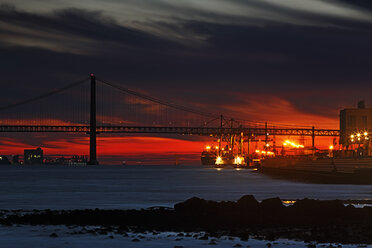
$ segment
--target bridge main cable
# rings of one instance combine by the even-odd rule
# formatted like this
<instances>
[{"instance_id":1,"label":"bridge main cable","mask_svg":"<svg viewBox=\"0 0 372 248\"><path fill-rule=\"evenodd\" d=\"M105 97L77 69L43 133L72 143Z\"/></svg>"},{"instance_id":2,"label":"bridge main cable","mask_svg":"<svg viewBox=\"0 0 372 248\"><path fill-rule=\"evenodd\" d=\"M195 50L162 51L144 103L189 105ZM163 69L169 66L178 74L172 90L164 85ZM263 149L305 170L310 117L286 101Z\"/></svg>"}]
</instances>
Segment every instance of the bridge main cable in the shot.
<instances>
[{"instance_id":1,"label":"bridge main cable","mask_svg":"<svg viewBox=\"0 0 372 248\"><path fill-rule=\"evenodd\" d=\"M85 79L69 84L61 88L54 90L51 91L28 99L0 107L0 111L6 110L11 108L23 105L37 101L41 99L49 97L74 87L88 81L86 77Z\"/></svg>"},{"instance_id":2,"label":"bridge main cable","mask_svg":"<svg viewBox=\"0 0 372 248\"><path fill-rule=\"evenodd\" d=\"M215 118L219 118L219 115L215 114L208 113L190 108L185 106L173 103L169 101L167 101L161 100L145 94L137 92L127 88L108 82L103 80L97 79L98 82L105 84L122 92L124 92L128 94L136 96L143 99L169 107L183 111L195 114L206 117Z\"/></svg>"}]
</instances>

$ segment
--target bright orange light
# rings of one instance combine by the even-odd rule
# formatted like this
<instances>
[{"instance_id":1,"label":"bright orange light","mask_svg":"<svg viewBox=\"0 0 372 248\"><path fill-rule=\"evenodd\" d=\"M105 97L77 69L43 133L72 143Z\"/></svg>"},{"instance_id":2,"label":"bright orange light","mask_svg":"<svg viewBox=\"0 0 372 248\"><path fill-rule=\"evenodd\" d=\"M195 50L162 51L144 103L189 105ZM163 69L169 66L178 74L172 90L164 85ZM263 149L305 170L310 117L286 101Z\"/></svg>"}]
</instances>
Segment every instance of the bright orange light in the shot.
<instances>
[{"instance_id":1,"label":"bright orange light","mask_svg":"<svg viewBox=\"0 0 372 248\"><path fill-rule=\"evenodd\" d=\"M210 146L206 146L206 150L210 150L212 148Z\"/></svg>"},{"instance_id":2,"label":"bright orange light","mask_svg":"<svg viewBox=\"0 0 372 248\"><path fill-rule=\"evenodd\" d=\"M234 160L234 164L239 165L243 164L244 158L237 156Z\"/></svg>"},{"instance_id":3,"label":"bright orange light","mask_svg":"<svg viewBox=\"0 0 372 248\"><path fill-rule=\"evenodd\" d=\"M330 150L333 150L334 148L333 144L332 146L331 144L329 147Z\"/></svg>"},{"instance_id":4,"label":"bright orange light","mask_svg":"<svg viewBox=\"0 0 372 248\"><path fill-rule=\"evenodd\" d=\"M286 140L283 144L284 146L289 145L293 147L294 148L304 148L304 146L299 144L297 144L289 140Z\"/></svg>"},{"instance_id":5,"label":"bright orange light","mask_svg":"<svg viewBox=\"0 0 372 248\"><path fill-rule=\"evenodd\" d=\"M218 165L224 164L223 163L223 161L221 157L219 155L216 159L216 160L215 164Z\"/></svg>"},{"instance_id":6,"label":"bright orange light","mask_svg":"<svg viewBox=\"0 0 372 248\"><path fill-rule=\"evenodd\" d=\"M364 132L364 136L368 136L368 132Z\"/></svg>"},{"instance_id":7,"label":"bright orange light","mask_svg":"<svg viewBox=\"0 0 372 248\"><path fill-rule=\"evenodd\" d=\"M359 133L357 133L356 136L359 137L362 135Z\"/></svg>"}]
</instances>

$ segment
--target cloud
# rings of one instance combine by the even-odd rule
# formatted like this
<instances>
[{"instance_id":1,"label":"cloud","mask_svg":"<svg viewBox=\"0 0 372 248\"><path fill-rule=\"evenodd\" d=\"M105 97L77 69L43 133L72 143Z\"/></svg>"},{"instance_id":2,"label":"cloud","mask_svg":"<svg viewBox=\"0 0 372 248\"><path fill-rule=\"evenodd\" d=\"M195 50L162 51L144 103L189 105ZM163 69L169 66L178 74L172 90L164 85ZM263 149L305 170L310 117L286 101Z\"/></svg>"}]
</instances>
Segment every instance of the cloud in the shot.
<instances>
[{"instance_id":1,"label":"cloud","mask_svg":"<svg viewBox=\"0 0 372 248\"><path fill-rule=\"evenodd\" d=\"M278 96L267 94L244 94L238 94L234 95L241 101L234 104L223 104L222 107L225 111L230 113L234 116L239 116L240 119L261 122L267 122L271 125L282 126L295 126L299 127L304 126L308 127L315 126L318 128L323 128L338 129L338 113L328 113L328 115L317 113L312 113L319 109L324 112L324 106L317 106L316 104L312 104L313 111L307 112L300 110L302 109L297 108L295 104L284 98Z\"/></svg>"},{"instance_id":2,"label":"cloud","mask_svg":"<svg viewBox=\"0 0 372 248\"><path fill-rule=\"evenodd\" d=\"M214 113L230 112L223 106L232 106L243 111L234 113L239 116L246 113L243 109L251 107L250 102L241 100L233 93L240 92L247 98L256 95L287 101L297 111L315 118L319 115L332 118L340 106L355 104L347 98L366 95L372 73L371 47L372 37L367 21L363 15L370 10L337 1L314 1L310 3L302 1L234 1L185 1L109 1L99 12L96 0L84 9L70 1L71 9L62 3L54 10L54 5L42 11L32 11L26 3L25 10L3 6L0 11L0 36L5 37L0 44L0 72L8 90L0 92L0 102L5 104L65 85L93 71L98 77L132 88L141 89L156 97ZM60 120L65 118L83 97L71 94L71 100L66 103L56 98L44 106L56 111ZM133 21L122 20L117 13L130 4L130 10L137 10L145 15ZM331 23L333 25L299 25L294 22L283 23L277 15L313 22ZM136 112L153 112L158 108L137 102ZM14 114L29 119L34 113L31 107L23 115L14 110ZM321 12L322 8L334 8L331 16ZM126 121L119 113L114 112L112 119ZM306 92L312 95L296 97L299 92ZM361 13L362 18L353 18L356 12ZM106 118L113 112L99 113ZM332 101L327 104L325 92ZM185 42L194 38L201 42ZM256 119L251 112L249 118ZM351 19L344 16L351 13ZM105 105L110 108L111 101ZM340 25L345 28L334 28ZM282 104L284 109L289 106Z\"/></svg>"},{"instance_id":3,"label":"cloud","mask_svg":"<svg viewBox=\"0 0 372 248\"><path fill-rule=\"evenodd\" d=\"M67 52L75 54L91 54L96 52L105 47L109 47L112 49L103 49L107 52L113 49L134 49L137 47L154 51L161 49L168 48L175 45L160 38L145 32L120 25L113 19L103 15L101 11L91 11L80 9L70 8L61 10L57 10L47 14L39 14L22 11L8 6L0 5L0 20L1 24L0 32L2 37L2 42L8 45L13 45L45 48L57 52ZM111 54L116 54L113 50Z\"/></svg>"}]
</instances>

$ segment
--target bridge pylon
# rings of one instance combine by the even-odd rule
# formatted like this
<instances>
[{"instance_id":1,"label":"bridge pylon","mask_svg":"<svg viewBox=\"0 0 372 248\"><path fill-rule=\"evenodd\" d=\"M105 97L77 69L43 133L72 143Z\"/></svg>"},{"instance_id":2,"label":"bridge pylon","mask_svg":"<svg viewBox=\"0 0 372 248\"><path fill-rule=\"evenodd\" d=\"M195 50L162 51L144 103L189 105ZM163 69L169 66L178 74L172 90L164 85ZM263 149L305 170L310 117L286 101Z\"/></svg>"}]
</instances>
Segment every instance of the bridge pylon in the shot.
<instances>
[{"instance_id":1,"label":"bridge pylon","mask_svg":"<svg viewBox=\"0 0 372 248\"><path fill-rule=\"evenodd\" d=\"M88 164L91 165L96 165L98 164L96 150L96 133L97 135L96 128L96 78L93 72L90 76L90 97L91 95L90 102L90 132L89 130L90 138L90 151Z\"/></svg>"}]
</instances>

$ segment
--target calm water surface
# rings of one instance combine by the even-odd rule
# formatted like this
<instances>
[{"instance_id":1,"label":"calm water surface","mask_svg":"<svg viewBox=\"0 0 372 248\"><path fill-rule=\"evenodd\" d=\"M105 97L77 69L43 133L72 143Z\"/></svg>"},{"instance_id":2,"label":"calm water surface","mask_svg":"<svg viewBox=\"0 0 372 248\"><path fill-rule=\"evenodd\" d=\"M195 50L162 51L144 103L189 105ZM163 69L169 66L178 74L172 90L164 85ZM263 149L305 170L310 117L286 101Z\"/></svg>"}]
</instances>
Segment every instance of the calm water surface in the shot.
<instances>
[{"instance_id":1,"label":"calm water surface","mask_svg":"<svg viewBox=\"0 0 372 248\"><path fill-rule=\"evenodd\" d=\"M213 168L198 166L170 166L148 165L122 166L103 166L70 167L66 166L0 166L0 209L43 209L48 208L57 209L94 208L139 208L153 206L172 206L176 203L191 197L196 196L212 200L236 200L246 194L252 194L259 200L278 196L284 199L308 198L327 199L372 199L372 186L360 185L331 185L298 183L281 180L275 180L250 170L244 170L224 169L219 171Z\"/></svg>"}]
</instances>

